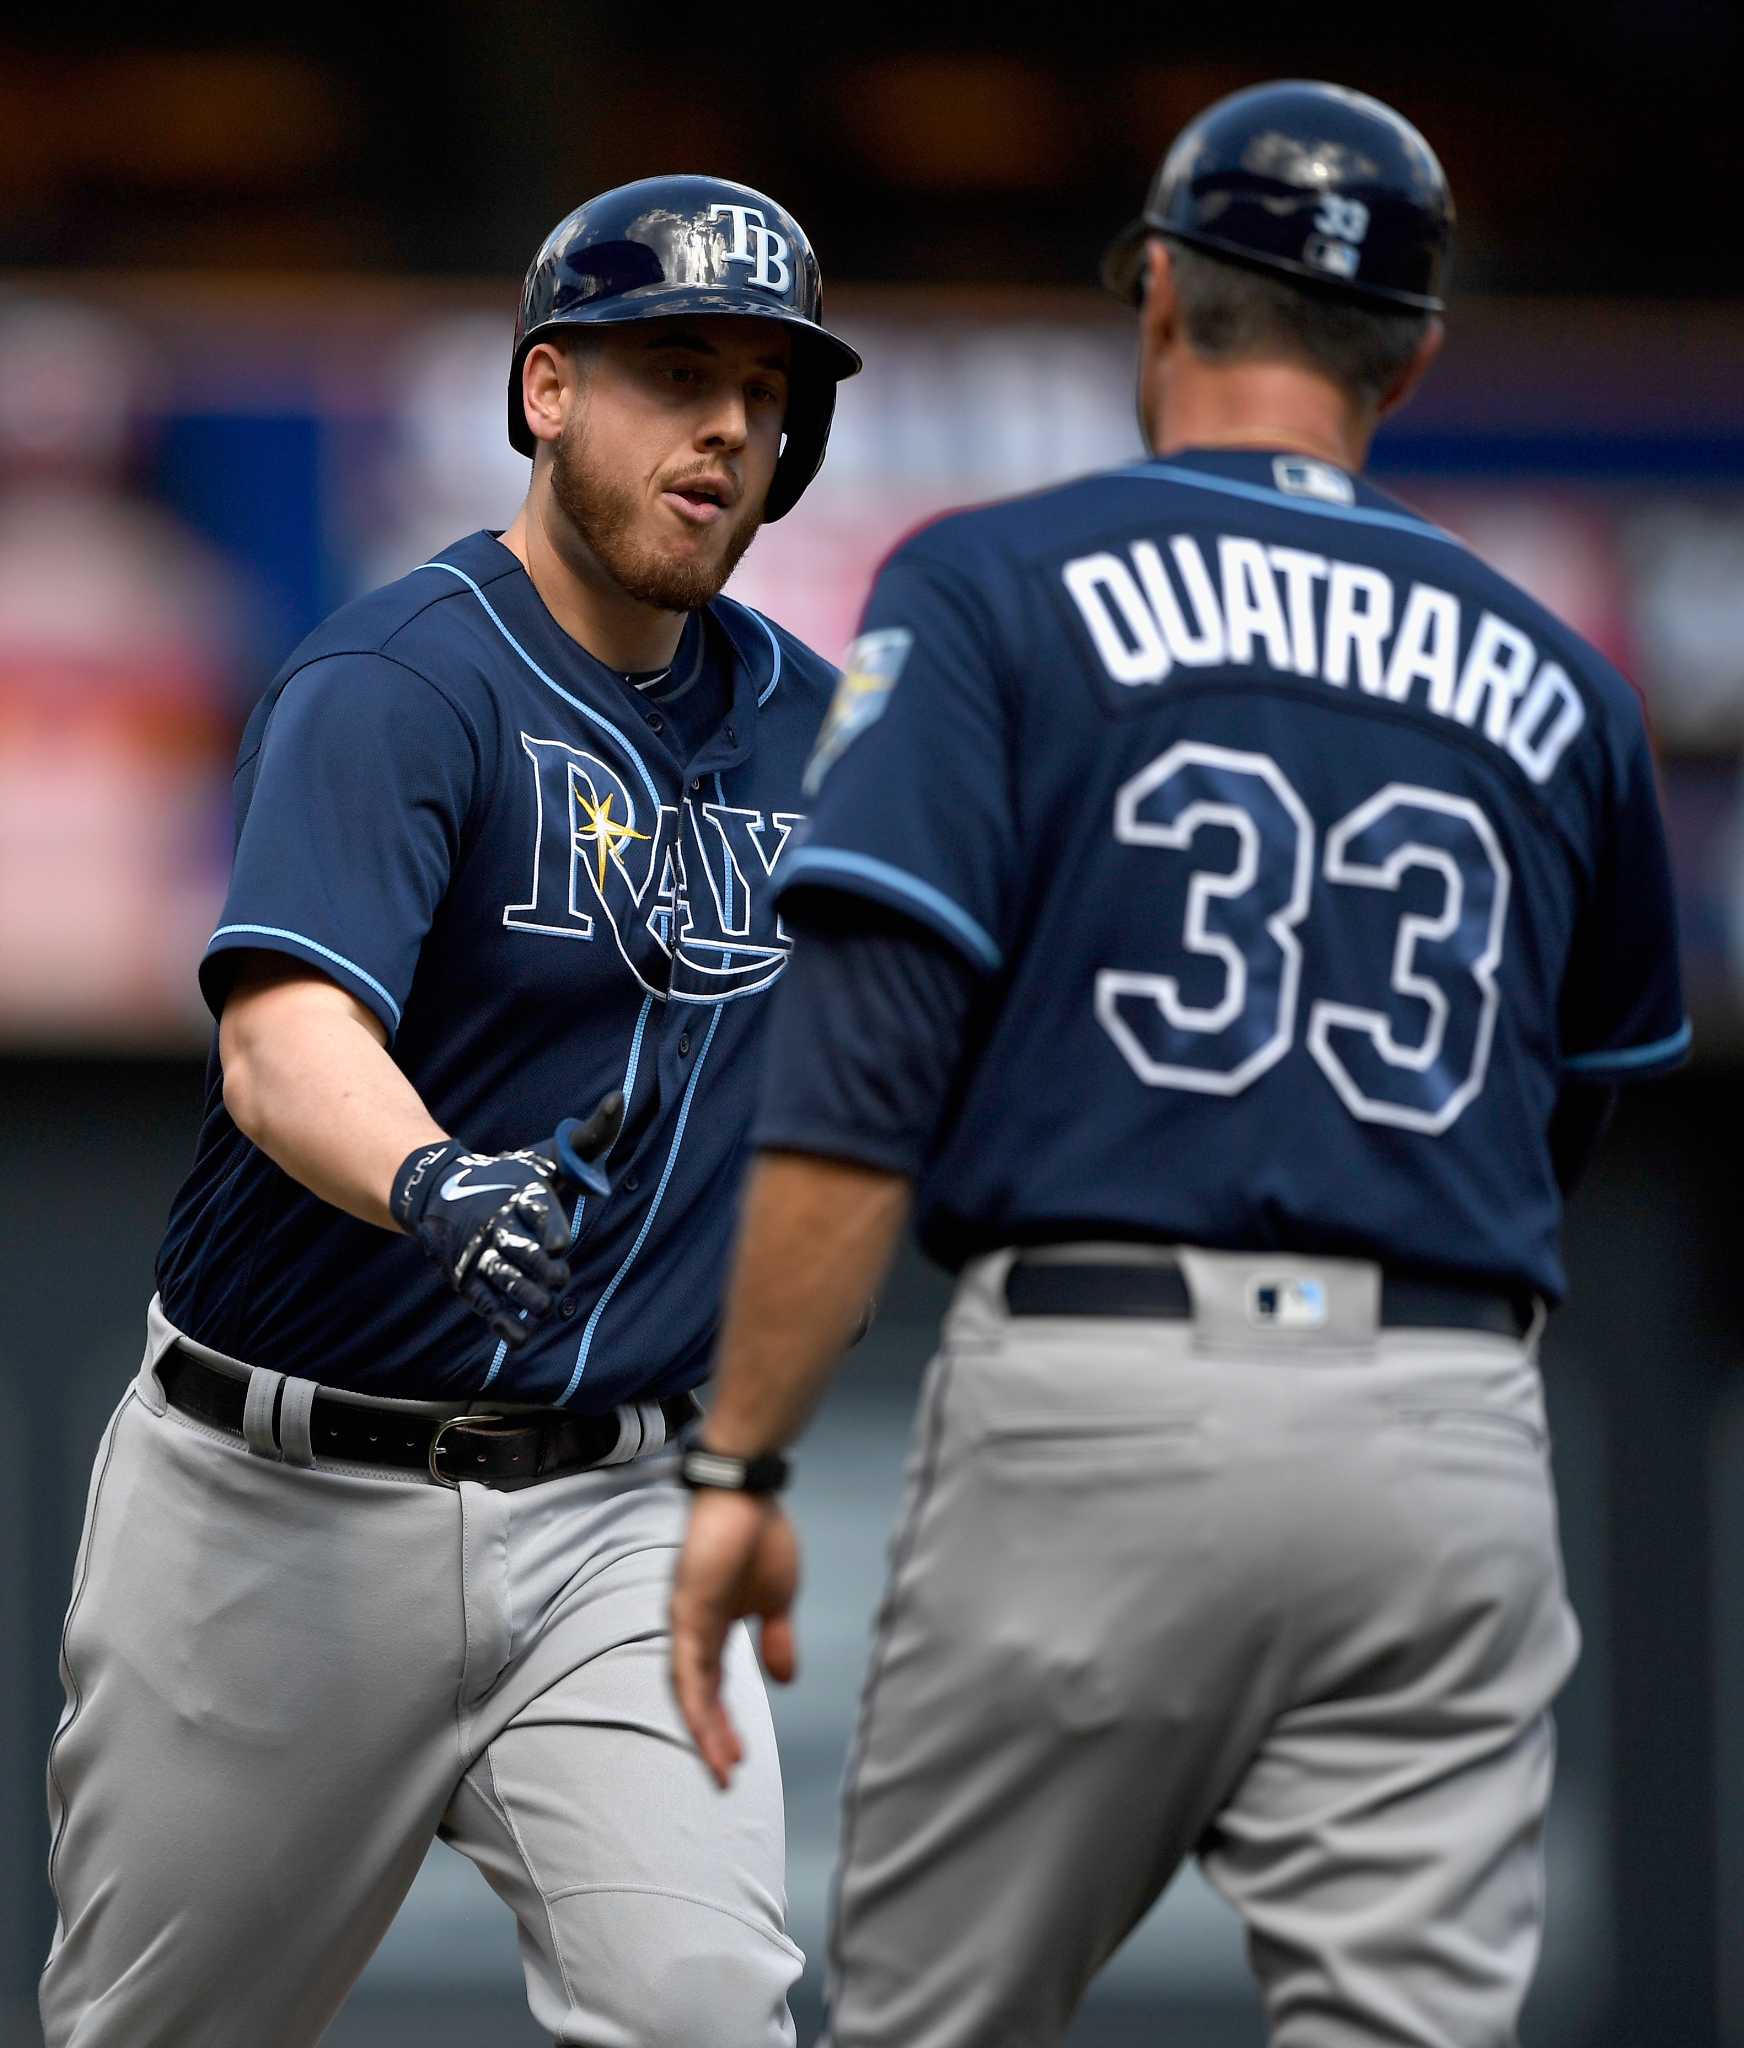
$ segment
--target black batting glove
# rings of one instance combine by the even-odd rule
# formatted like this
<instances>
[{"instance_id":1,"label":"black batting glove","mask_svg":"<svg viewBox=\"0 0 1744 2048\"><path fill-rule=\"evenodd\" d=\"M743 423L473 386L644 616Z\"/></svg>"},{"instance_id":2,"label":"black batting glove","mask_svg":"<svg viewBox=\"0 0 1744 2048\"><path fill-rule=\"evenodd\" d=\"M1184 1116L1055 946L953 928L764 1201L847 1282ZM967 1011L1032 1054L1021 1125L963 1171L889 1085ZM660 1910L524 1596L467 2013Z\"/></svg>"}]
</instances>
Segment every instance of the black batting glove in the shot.
<instances>
[{"instance_id":1,"label":"black batting glove","mask_svg":"<svg viewBox=\"0 0 1744 2048\"><path fill-rule=\"evenodd\" d=\"M589 1120L565 1119L551 1138L524 1149L495 1154L476 1154L454 1139L416 1149L397 1170L388 1204L393 1217L440 1268L460 1298L513 1350L522 1347L570 1280L567 1259L572 1227L569 1203L582 1192L605 1196L610 1186L599 1164L616 1138L623 1115L623 1097L615 1092L605 1097Z\"/></svg>"}]
</instances>

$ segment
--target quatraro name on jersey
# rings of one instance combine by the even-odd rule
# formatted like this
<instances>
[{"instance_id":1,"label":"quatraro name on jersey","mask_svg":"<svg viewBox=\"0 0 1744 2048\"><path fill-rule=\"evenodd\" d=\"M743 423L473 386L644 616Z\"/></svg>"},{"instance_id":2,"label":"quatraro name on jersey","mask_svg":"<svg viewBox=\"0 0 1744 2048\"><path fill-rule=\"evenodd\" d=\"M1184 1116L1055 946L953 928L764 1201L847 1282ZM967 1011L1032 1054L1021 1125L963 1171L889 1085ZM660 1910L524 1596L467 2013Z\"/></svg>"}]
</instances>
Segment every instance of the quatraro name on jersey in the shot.
<instances>
[{"instance_id":1,"label":"quatraro name on jersey","mask_svg":"<svg viewBox=\"0 0 1744 2048\"><path fill-rule=\"evenodd\" d=\"M1205 544L1190 534L1074 558L1062 570L1064 583L1111 681L1131 689L1163 685L1176 670L1251 668L1312 679L1397 704L1414 703L1485 737L1509 755L1535 784L1546 783L1586 721L1582 700L1563 667L1518 626L1427 582L1400 583L1378 568L1238 535L1222 535Z\"/></svg>"},{"instance_id":2,"label":"quatraro name on jersey","mask_svg":"<svg viewBox=\"0 0 1744 2048\"><path fill-rule=\"evenodd\" d=\"M592 751L522 732L519 739L532 777L536 817L528 898L504 907L503 924L510 932L593 941L603 923L634 977L655 997L708 1001L753 994L769 986L785 964L791 943L773 905L772 871L802 815L703 801L662 802L656 786L643 775L636 783Z\"/></svg>"}]
</instances>

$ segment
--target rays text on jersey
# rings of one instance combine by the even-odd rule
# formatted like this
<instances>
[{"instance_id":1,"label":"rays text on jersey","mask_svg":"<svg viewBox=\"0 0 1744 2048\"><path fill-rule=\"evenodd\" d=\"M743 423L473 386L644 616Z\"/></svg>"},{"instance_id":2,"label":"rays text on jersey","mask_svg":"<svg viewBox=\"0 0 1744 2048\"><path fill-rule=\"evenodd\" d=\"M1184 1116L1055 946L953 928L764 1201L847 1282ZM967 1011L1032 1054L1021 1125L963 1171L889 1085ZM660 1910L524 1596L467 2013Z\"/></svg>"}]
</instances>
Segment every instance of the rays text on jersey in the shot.
<instances>
[{"instance_id":1,"label":"rays text on jersey","mask_svg":"<svg viewBox=\"0 0 1744 2048\"><path fill-rule=\"evenodd\" d=\"M1103 667L1114 683L1133 688L1165 684L1176 670L1245 669L1305 677L1397 704L1412 704L1480 733L1504 750L1535 783L1545 783L1586 721L1583 702L1563 667L1520 627L1433 584L1396 578L1375 567L1239 535L1220 535L1208 550L1192 535L1176 534L1160 544L1148 538L1067 562L1062 578Z\"/></svg>"},{"instance_id":2,"label":"rays text on jersey","mask_svg":"<svg viewBox=\"0 0 1744 2048\"><path fill-rule=\"evenodd\" d=\"M599 753L522 732L520 741L534 777L536 818L529 897L504 907L502 924L511 931L581 940L595 939L601 915L632 975L655 996L706 1001L754 993L770 984L785 964L790 942L775 912L771 876L800 816L684 797L680 803L638 804L629 778Z\"/></svg>"}]
</instances>

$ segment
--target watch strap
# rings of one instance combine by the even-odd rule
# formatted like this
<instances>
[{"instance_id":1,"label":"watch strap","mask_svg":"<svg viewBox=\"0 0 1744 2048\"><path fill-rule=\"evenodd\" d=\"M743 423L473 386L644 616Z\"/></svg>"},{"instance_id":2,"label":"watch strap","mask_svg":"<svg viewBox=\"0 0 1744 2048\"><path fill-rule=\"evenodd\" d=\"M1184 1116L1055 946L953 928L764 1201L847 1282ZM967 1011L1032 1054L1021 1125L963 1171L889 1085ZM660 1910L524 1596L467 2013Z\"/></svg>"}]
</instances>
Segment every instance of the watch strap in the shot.
<instances>
[{"instance_id":1,"label":"watch strap","mask_svg":"<svg viewBox=\"0 0 1744 2048\"><path fill-rule=\"evenodd\" d=\"M701 1442L693 1442L681 1455L678 1476L683 1484L693 1489L711 1489L765 1496L780 1492L787 1483L791 1471L789 1460L779 1452L767 1452L748 1459L712 1450Z\"/></svg>"}]
</instances>

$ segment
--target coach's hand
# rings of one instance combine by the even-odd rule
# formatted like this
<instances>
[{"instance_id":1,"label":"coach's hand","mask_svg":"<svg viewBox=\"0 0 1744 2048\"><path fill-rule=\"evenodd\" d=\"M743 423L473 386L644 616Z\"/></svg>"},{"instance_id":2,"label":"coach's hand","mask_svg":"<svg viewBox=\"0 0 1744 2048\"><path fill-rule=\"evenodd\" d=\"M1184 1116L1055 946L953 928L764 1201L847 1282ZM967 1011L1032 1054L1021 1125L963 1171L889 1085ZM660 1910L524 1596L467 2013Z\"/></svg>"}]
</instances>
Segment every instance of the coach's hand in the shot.
<instances>
[{"instance_id":1,"label":"coach's hand","mask_svg":"<svg viewBox=\"0 0 1744 2048\"><path fill-rule=\"evenodd\" d=\"M743 1745L721 1700L722 1657L727 1633L738 1618L753 1615L762 1617L761 1650L765 1670L779 1683L791 1682L797 1667L791 1609L799 1580L799 1552L793 1525L772 1498L706 1488L695 1495L688 1531L675 1575L670 1608L672 1679L680 1708L705 1762L723 1789L743 1756Z\"/></svg>"},{"instance_id":2,"label":"coach's hand","mask_svg":"<svg viewBox=\"0 0 1744 2048\"><path fill-rule=\"evenodd\" d=\"M441 1269L462 1300L511 1348L520 1348L569 1281L567 1254L573 1229L568 1203L582 1193L607 1194L610 1186L599 1164L614 1141L622 1121L623 1099L616 1091L605 1098L587 1122L567 1118L549 1140L524 1149L494 1154L469 1152L458 1139L416 1149L400 1166L390 1195L390 1212Z\"/></svg>"}]
</instances>

